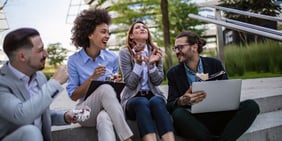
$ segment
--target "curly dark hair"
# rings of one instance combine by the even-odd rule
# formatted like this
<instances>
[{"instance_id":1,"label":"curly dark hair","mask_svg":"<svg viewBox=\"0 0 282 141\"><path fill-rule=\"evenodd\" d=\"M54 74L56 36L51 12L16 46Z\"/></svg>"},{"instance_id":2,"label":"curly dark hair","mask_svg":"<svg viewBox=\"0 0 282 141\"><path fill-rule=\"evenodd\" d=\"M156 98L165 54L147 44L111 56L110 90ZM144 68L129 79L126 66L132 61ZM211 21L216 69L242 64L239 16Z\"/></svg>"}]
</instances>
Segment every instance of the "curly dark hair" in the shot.
<instances>
[{"instance_id":1,"label":"curly dark hair","mask_svg":"<svg viewBox=\"0 0 282 141\"><path fill-rule=\"evenodd\" d=\"M72 36L71 39L73 44L77 47L81 47L86 48L90 46L89 44L89 40L88 36L95 31L96 27L97 26L103 23L107 24L107 25L111 24L111 17L106 9L91 8L93 9L84 10L77 16L74 22L74 25L71 31L72 32Z\"/></svg>"},{"instance_id":2,"label":"curly dark hair","mask_svg":"<svg viewBox=\"0 0 282 141\"><path fill-rule=\"evenodd\" d=\"M185 41L191 45L196 44L198 45L198 50L197 50L199 54L203 51L203 46L207 45L206 44L206 41L202 38L201 38L195 33L191 31L183 31L177 35L176 39L183 37L186 37L187 39L187 41Z\"/></svg>"}]
</instances>

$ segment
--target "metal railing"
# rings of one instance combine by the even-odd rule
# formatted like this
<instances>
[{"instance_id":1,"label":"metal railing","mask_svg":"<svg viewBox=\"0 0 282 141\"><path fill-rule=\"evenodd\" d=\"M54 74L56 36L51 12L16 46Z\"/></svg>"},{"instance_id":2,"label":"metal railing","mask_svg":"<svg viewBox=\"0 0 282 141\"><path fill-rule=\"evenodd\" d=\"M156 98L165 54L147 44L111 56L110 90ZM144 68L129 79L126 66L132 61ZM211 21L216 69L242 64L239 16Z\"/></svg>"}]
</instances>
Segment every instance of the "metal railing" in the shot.
<instances>
[{"instance_id":1,"label":"metal railing","mask_svg":"<svg viewBox=\"0 0 282 141\"><path fill-rule=\"evenodd\" d=\"M221 11L229 12L247 16L254 17L267 20L278 22L282 22L282 18L265 15L244 11L218 6L212 5L198 5L201 7L205 7L214 8L215 10L215 16L213 17L206 17L198 15L192 14L187 15L191 18L210 23L216 24L217 30L217 39L218 57L222 62L224 65L224 47L223 49L224 44L222 26L226 27L230 29L239 31L246 32L276 40L281 41L282 41L282 31L260 26L247 23L226 18L222 18L221 13Z\"/></svg>"}]
</instances>

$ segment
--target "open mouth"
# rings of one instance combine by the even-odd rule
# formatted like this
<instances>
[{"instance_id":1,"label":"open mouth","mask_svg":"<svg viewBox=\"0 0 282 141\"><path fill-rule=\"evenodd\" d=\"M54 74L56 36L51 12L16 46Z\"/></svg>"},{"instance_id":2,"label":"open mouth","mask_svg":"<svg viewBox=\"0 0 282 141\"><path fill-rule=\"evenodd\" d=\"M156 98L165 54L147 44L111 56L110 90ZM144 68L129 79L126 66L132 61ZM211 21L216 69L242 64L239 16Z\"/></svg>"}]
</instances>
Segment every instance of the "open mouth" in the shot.
<instances>
[{"instance_id":1,"label":"open mouth","mask_svg":"<svg viewBox=\"0 0 282 141\"><path fill-rule=\"evenodd\" d=\"M107 41L105 41L101 42L105 45L107 45Z\"/></svg>"}]
</instances>

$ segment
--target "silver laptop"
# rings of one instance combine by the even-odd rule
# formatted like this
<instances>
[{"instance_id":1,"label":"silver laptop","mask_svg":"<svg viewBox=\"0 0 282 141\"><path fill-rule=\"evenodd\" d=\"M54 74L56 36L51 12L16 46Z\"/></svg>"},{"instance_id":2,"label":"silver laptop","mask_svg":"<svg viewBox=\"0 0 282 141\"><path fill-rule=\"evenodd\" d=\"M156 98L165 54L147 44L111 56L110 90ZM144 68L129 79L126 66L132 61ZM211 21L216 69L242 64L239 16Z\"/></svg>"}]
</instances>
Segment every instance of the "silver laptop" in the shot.
<instances>
[{"instance_id":1,"label":"silver laptop","mask_svg":"<svg viewBox=\"0 0 282 141\"><path fill-rule=\"evenodd\" d=\"M192 83L192 90L193 92L197 91L202 90L206 92L206 98L202 101L196 104L192 105L191 109L191 113L203 113L210 112L223 111L234 110L238 109L240 102L241 89L242 81L241 79L233 79L231 80L222 80L212 81L196 82Z\"/></svg>"}]
</instances>

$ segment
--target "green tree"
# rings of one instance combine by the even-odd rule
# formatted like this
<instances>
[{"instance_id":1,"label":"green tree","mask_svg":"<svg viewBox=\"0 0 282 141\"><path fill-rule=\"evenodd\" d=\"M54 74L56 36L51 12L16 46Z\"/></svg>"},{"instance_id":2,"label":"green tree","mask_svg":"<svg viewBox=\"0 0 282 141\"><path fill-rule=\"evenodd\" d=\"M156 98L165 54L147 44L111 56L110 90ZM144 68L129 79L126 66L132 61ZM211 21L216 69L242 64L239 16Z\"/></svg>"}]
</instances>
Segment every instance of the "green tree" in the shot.
<instances>
[{"instance_id":1,"label":"green tree","mask_svg":"<svg viewBox=\"0 0 282 141\"><path fill-rule=\"evenodd\" d=\"M61 43L51 43L53 44L49 44L47 48L48 56L48 62L49 64L54 66L54 68L57 68L57 66L62 64L62 62L66 59L68 51L68 50L61 45Z\"/></svg>"},{"instance_id":2,"label":"green tree","mask_svg":"<svg viewBox=\"0 0 282 141\"><path fill-rule=\"evenodd\" d=\"M117 25L112 31L112 33L116 34L120 37L126 37L126 32L132 23L137 20L141 20L149 25L151 31L158 45L165 48L166 62L166 68L168 68L172 65L171 62L171 47L170 43L174 42L176 36L180 31L187 30L191 30L200 34L204 31L196 28L196 26L203 24L196 20L192 19L188 19L188 14L191 13L198 14L198 7L190 2L190 0L160 0L162 1L156 0L137 0L133 1L123 0L119 0L107 9L113 13L113 25Z\"/></svg>"},{"instance_id":3,"label":"green tree","mask_svg":"<svg viewBox=\"0 0 282 141\"><path fill-rule=\"evenodd\" d=\"M221 6L239 10L252 12L255 13L261 14L263 15L276 16L281 13L281 8L279 5L275 5L275 4L274 0L221 0L219 1L223 4L220 4ZM261 26L270 28L277 29L277 22L258 18L243 15L232 13L226 12L225 14L226 18L229 18L235 20ZM234 31L235 32L235 36L239 36L239 41L236 42L246 43L254 41L263 40L264 38L244 32L240 32Z\"/></svg>"}]
</instances>

